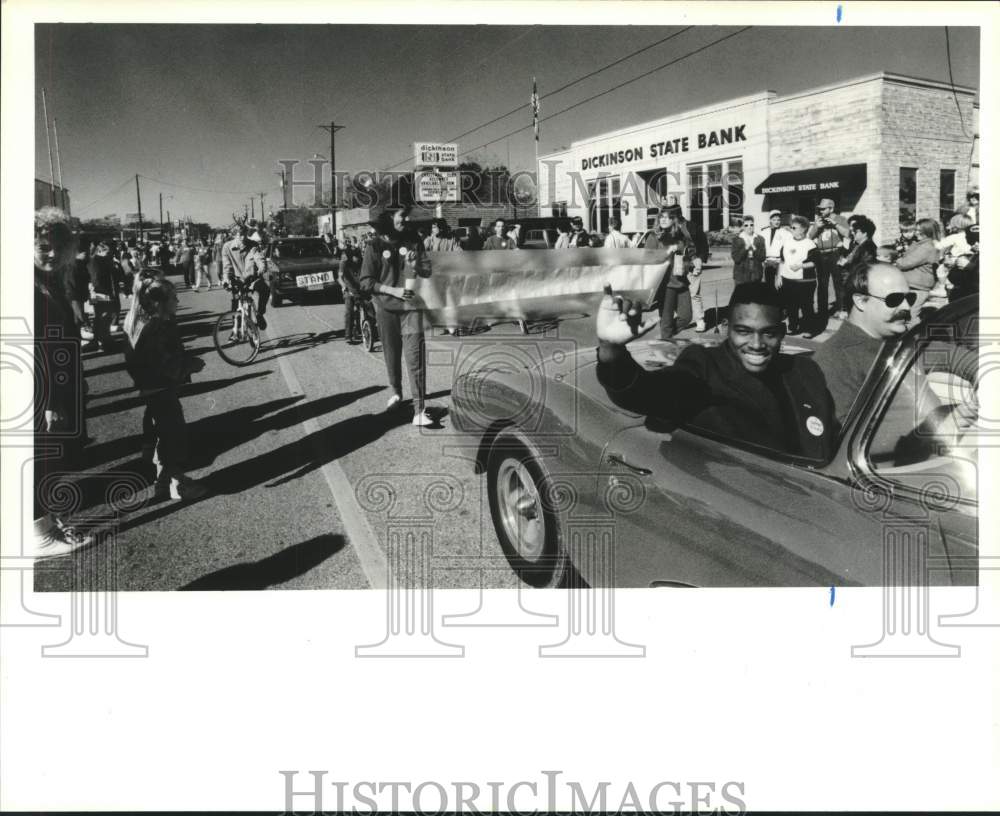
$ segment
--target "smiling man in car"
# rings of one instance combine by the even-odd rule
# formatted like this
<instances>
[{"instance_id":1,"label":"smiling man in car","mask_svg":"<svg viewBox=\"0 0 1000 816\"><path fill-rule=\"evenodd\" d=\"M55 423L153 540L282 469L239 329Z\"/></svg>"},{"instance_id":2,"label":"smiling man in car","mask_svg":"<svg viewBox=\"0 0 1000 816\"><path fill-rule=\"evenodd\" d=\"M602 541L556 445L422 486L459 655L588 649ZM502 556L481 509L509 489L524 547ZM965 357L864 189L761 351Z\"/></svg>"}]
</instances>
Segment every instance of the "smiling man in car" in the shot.
<instances>
[{"instance_id":1,"label":"smiling man in car","mask_svg":"<svg viewBox=\"0 0 1000 816\"><path fill-rule=\"evenodd\" d=\"M655 316L643 321L642 306L608 294L598 310L597 333L599 339L597 377L612 400L620 407L680 426L782 452L825 460L833 434L832 403L819 367L805 356L780 354L784 331L777 291L762 282L737 284L730 301L727 341L713 348L696 345L687 346L671 367L647 371L634 361L625 344L647 333L656 323Z\"/></svg>"}]
</instances>

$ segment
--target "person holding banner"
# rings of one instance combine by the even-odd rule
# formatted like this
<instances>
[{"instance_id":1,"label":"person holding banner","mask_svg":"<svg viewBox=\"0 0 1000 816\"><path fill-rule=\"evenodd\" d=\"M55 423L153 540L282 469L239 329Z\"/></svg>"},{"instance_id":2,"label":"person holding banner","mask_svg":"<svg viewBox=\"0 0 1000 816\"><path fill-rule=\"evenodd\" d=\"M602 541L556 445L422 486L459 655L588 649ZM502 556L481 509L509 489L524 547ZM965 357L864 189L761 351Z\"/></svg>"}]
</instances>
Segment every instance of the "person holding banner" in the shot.
<instances>
[{"instance_id":1,"label":"person holding banner","mask_svg":"<svg viewBox=\"0 0 1000 816\"><path fill-rule=\"evenodd\" d=\"M422 243L405 229L405 213L401 210L383 213L378 222L378 232L365 249L358 285L362 293L373 296L389 383L393 391L387 403L387 411L398 407L402 401L402 360L405 356L414 408L413 426L431 426L433 421L425 410L426 384L426 357L423 312L407 307L414 296L412 285L415 278L429 276L429 267Z\"/></svg>"},{"instance_id":2,"label":"person holding banner","mask_svg":"<svg viewBox=\"0 0 1000 816\"><path fill-rule=\"evenodd\" d=\"M660 338L665 340L673 337L678 331L677 325L684 329L690 322L692 314L689 284L684 264L684 258L687 242L681 232L672 228L672 219L667 210L660 212L657 228L646 237L642 245L643 249L668 249L672 255L669 268L656 292L656 299L660 305Z\"/></svg>"}]
</instances>

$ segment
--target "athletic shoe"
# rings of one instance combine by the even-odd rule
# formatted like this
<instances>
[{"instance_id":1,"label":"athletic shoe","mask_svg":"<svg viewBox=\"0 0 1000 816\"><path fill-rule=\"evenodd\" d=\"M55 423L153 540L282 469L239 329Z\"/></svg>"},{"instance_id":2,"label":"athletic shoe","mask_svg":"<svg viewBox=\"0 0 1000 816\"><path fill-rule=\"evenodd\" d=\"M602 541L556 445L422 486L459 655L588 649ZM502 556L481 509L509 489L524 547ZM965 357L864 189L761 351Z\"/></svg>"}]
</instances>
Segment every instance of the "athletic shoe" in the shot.
<instances>
[{"instance_id":1,"label":"athletic shoe","mask_svg":"<svg viewBox=\"0 0 1000 816\"><path fill-rule=\"evenodd\" d=\"M387 410L391 410L399 406L402 400L401 394L393 394L387 402Z\"/></svg>"},{"instance_id":2,"label":"athletic shoe","mask_svg":"<svg viewBox=\"0 0 1000 816\"><path fill-rule=\"evenodd\" d=\"M159 478L154 486L154 496L163 499L168 498L175 501L193 501L201 498L208 494L209 490L204 483L182 475L182 476L165 479Z\"/></svg>"},{"instance_id":3,"label":"athletic shoe","mask_svg":"<svg viewBox=\"0 0 1000 816\"><path fill-rule=\"evenodd\" d=\"M433 419L427 414L426 410L415 413L412 421L412 425L420 427L429 426L435 424Z\"/></svg>"},{"instance_id":4,"label":"athletic shoe","mask_svg":"<svg viewBox=\"0 0 1000 816\"><path fill-rule=\"evenodd\" d=\"M89 328L85 327L80 327L80 333L81 339L85 341L94 341L94 334Z\"/></svg>"},{"instance_id":5,"label":"athletic shoe","mask_svg":"<svg viewBox=\"0 0 1000 816\"><path fill-rule=\"evenodd\" d=\"M704 320L698 320L695 324L695 331L699 333L704 333L707 329L706 325Z\"/></svg>"},{"instance_id":6,"label":"athletic shoe","mask_svg":"<svg viewBox=\"0 0 1000 816\"><path fill-rule=\"evenodd\" d=\"M81 534L72 527L56 519L45 518L36 521L34 535L26 545L27 550L24 554L37 560L63 556L90 545L94 542L94 536L87 534Z\"/></svg>"}]
</instances>

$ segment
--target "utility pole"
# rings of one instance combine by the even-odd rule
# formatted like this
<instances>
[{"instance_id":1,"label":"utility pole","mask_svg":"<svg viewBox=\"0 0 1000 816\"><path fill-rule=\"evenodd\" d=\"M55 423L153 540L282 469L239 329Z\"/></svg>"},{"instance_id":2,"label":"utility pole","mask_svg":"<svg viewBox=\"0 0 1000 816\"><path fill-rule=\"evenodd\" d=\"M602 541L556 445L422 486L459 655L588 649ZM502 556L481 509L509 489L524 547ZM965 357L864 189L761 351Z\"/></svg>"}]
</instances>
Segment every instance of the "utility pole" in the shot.
<instances>
[{"instance_id":1,"label":"utility pole","mask_svg":"<svg viewBox=\"0 0 1000 816\"><path fill-rule=\"evenodd\" d=\"M137 199L138 221L138 240L143 241L143 227L142 212L139 179L139 175L135 173L135 178Z\"/></svg>"},{"instance_id":2,"label":"utility pole","mask_svg":"<svg viewBox=\"0 0 1000 816\"><path fill-rule=\"evenodd\" d=\"M49 126L49 121L47 113L47 106L45 89L43 86L42 91L43 115L45 119L48 156L50 171L50 202L52 206L56 206L55 193L55 180L53 164L53 157Z\"/></svg>"},{"instance_id":3,"label":"utility pole","mask_svg":"<svg viewBox=\"0 0 1000 816\"><path fill-rule=\"evenodd\" d=\"M248 206L245 202L244 204L245 220L249 218L249 208Z\"/></svg>"},{"instance_id":4,"label":"utility pole","mask_svg":"<svg viewBox=\"0 0 1000 816\"><path fill-rule=\"evenodd\" d=\"M252 220L256 220L255 209L255 203L253 198L251 196L250 203L250 215Z\"/></svg>"},{"instance_id":5,"label":"utility pole","mask_svg":"<svg viewBox=\"0 0 1000 816\"><path fill-rule=\"evenodd\" d=\"M61 165L61 159L58 140L57 119L53 116L53 133L55 145L56 167L58 184L61 191L61 208L67 211L67 216L69 213L66 204L66 191L64 186Z\"/></svg>"},{"instance_id":6,"label":"utility pole","mask_svg":"<svg viewBox=\"0 0 1000 816\"><path fill-rule=\"evenodd\" d=\"M265 210L264 209L264 203L265 193L260 191L259 195L260 199L260 203L261 221L263 222L265 217L264 214Z\"/></svg>"},{"instance_id":7,"label":"utility pole","mask_svg":"<svg viewBox=\"0 0 1000 816\"><path fill-rule=\"evenodd\" d=\"M286 194L286 177L285 173L284 168L279 172L276 171L276 174L280 175L281 179L282 202L281 207L282 211L286 209L288 204Z\"/></svg>"},{"instance_id":8,"label":"utility pole","mask_svg":"<svg viewBox=\"0 0 1000 816\"><path fill-rule=\"evenodd\" d=\"M161 191L159 194L159 213L160 231L161 241L164 235L163 208L163 195Z\"/></svg>"},{"instance_id":9,"label":"utility pole","mask_svg":"<svg viewBox=\"0 0 1000 816\"><path fill-rule=\"evenodd\" d=\"M328 130L330 134L330 152L331 174L331 203L330 207L331 219L331 231L336 235L336 220L335 216L336 202L336 190L337 186L335 174L335 132L346 127L341 125L337 125L332 120L329 125L319 125L320 129Z\"/></svg>"}]
</instances>

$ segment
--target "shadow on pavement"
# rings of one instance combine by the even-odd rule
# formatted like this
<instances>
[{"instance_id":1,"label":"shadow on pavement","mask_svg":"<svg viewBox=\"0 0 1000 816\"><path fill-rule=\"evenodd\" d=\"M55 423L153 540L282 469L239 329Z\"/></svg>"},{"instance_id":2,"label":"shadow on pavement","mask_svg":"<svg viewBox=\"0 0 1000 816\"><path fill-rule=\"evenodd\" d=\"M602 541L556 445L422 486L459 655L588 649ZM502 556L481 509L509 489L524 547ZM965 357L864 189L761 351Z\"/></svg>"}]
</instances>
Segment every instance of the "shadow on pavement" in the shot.
<instances>
[{"instance_id":1,"label":"shadow on pavement","mask_svg":"<svg viewBox=\"0 0 1000 816\"><path fill-rule=\"evenodd\" d=\"M346 546L346 541L342 535L325 534L296 544L268 557L255 562L237 564L208 574L178 588L182 590L203 591L239 591L262 590L284 583L311 570Z\"/></svg>"},{"instance_id":2,"label":"shadow on pavement","mask_svg":"<svg viewBox=\"0 0 1000 816\"><path fill-rule=\"evenodd\" d=\"M199 395L236 384L243 381L263 377L274 372L271 370L249 373L230 378L209 380L193 383L183 386L180 392L181 398ZM145 405L145 397L139 395L96 406L88 406L86 414L89 418L133 409ZM101 398L106 395L92 395L91 399Z\"/></svg>"}]
</instances>

